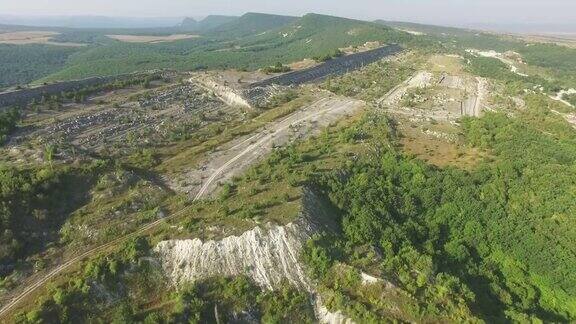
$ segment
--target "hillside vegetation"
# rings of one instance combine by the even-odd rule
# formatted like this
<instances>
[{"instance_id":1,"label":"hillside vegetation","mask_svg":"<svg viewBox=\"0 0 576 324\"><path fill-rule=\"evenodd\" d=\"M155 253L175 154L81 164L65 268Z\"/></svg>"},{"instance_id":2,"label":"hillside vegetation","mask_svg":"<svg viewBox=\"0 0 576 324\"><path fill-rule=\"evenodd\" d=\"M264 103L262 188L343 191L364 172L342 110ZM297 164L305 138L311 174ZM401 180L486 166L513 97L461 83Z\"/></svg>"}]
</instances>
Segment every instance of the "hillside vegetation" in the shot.
<instances>
[{"instance_id":1,"label":"hillside vegetation","mask_svg":"<svg viewBox=\"0 0 576 324\"><path fill-rule=\"evenodd\" d=\"M571 270L576 266L576 260L570 245L576 235L573 215L576 210L574 190L576 186L574 131L561 119L550 113L544 100L534 96L528 104L528 110L514 120L500 113L488 114L480 119L463 120L464 135L471 145L492 150L494 158L483 162L472 172L450 168L438 169L402 155L390 148L395 140L393 128L377 118L369 119L357 127L351 137L365 142L372 137L373 150L379 154L359 160L342 170L319 176L313 181L322 187L342 213L343 237L326 237L313 242L308 253L316 276L326 285L324 293L334 298L334 309L347 309L356 320L363 321L378 317L378 302L366 300L334 284L331 270L338 261L356 265L389 278L426 303L439 302L438 312L448 311L459 322L470 316L460 308L467 304L474 316L487 322L543 320L548 321L568 321L576 317L576 278ZM383 255L361 252L374 247ZM463 305L451 304L459 300ZM430 306L420 305L428 310Z\"/></svg>"},{"instance_id":2,"label":"hillside vegetation","mask_svg":"<svg viewBox=\"0 0 576 324\"><path fill-rule=\"evenodd\" d=\"M255 13L247 13L242 16L227 23L215 27L207 31L205 34L221 38L230 39L241 38L245 36L256 35L266 31L282 27L291 23L298 19L297 17Z\"/></svg>"},{"instance_id":3,"label":"hillside vegetation","mask_svg":"<svg viewBox=\"0 0 576 324\"><path fill-rule=\"evenodd\" d=\"M37 45L33 44L27 45L16 45L0 44L0 88L18 84L25 84L44 77L60 70L65 66L70 56L79 51L78 48L60 46L42 45Z\"/></svg>"},{"instance_id":4,"label":"hillside vegetation","mask_svg":"<svg viewBox=\"0 0 576 324\"><path fill-rule=\"evenodd\" d=\"M379 24L413 32L418 32L424 34L416 37L433 39L441 43L447 49L464 53L465 49L493 50L499 52L513 51L519 53L525 62L529 65L542 68L539 72L545 80L540 80L541 86L553 80L567 87L576 87L576 79L574 72L576 68L576 49L553 44L537 43L532 43L511 37L493 33L447 27L399 22L390 22L379 20Z\"/></svg>"},{"instance_id":5,"label":"hillside vegetation","mask_svg":"<svg viewBox=\"0 0 576 324\"><path fill-rule=\"evenodd\" d=\"M8 64L3 68L11 70L10 79L3 74L0 78L6 78L5 84L25 83L49 75L42 81L50 81L82 78L97 75L112 75L150 69L163 68L181 70L191 70L225 68L232 68L253 70L273 65L279 62L286 64L307 58L324 57L332 54L339 48L362 45L367 42L376 41L383 43L406 43L412 41L412 37L408 34L396 31L387 27L367 22L313 14L309 14L301 18L249 13L243 16L205 32L200 38L153 44L139 43L128 43L110 40L105 34L143 34L146 30L70 31L57 36L58 41L71 41L92 44L83 48L65 49L55 46L47 46L42 49L59 53L58 61L37 68L35 63L26 68L7 59ZM44 54L29 48L20 48L26 55L36 57ZM0 49L0 56L12 57L11 51ZM164 34L176 31L158 29L155 33ZM20 76L30 69L37 74Z\"/></svg>"}]
</instances>

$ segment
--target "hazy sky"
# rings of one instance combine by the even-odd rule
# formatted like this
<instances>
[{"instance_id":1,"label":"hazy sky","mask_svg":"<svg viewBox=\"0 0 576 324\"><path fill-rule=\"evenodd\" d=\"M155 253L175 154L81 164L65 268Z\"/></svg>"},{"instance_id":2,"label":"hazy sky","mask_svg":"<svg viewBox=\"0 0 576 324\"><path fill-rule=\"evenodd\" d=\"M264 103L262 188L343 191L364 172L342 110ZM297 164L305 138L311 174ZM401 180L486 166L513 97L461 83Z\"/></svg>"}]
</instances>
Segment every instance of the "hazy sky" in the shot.
<instances>
[{"instance_id":1,"label":"hazy sky","mask_svg":"<svg viewBox=\"0 0 576 324\"><path fill-rule=\"evenodd\" d=\"M224 14L237 15L250 11L296 15L312 12L364 19L388 19L437 23L536 23L576 23L576 0L314 0L152 0L0 0L0 14L37 15L95 15L140 17L141 16L177 16L203 16L209 14Z\"/></svg>"}]
</instances>

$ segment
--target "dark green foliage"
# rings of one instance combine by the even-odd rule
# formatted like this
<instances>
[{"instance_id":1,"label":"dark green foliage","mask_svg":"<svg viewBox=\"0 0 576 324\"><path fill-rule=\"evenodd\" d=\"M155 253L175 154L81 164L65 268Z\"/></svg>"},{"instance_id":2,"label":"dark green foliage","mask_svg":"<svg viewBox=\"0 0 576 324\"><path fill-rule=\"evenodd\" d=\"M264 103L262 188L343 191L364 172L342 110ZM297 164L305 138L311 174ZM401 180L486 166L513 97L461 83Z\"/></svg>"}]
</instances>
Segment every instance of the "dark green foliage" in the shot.
<instances>
[{"instance_id":1,"label":"dark green foliage","mask_svg":"<svg viewBox=\"0 0 576 324\"><path fill-rule=\"evenodd\" d=\"M135 168L143 170L147 170L157 165L159 162L157 155L153 149L146 148L138 151L127 157L126 161L129 166Z\"/></svg>"},{"instance_id":2,"label":"dark green foliage","mask_svg":"<svg viewBox=\"0 0 576 324\"><path fill-rule=\"evenodd\" d=\"M319 62L325 62L335 58L345 55L338 49L334 51L334 52L326 54L322 56L313 57L315 58L313 59Z\"/></svg>"},{"instance_id":3,"label":"dark green foliage","mask_svg":"<svg viewBox=\"0 0 576 324\"><path fill-rule=\"evenodd\" d=\"M262 293L257 298L259 305L260 303L261 321L263 323L315 323L315 316L311 304L310 297L305 293L297 290L286 284L279 289Z\"/></svg>"},{"instance_id":4,"label":"dark green foliage","mask_svg":"<svg viewBox=\"0 0 576 324\"><path fill-rule=\"evenodd\" d=\"M392 62L382 61L367 66L358 71L346 74L342 76L327 80L323 83L322 87L334 93L350 97L355 97L368 101L378 99L391 90L395 86L403 81L410 75L415 72L412 68Z\"/></svg>"},{"instance_id":5,"label":"dark green foliage","mask_svg":"<svg viewBox=\"0 0 576 324\"><path fill-rule=\"evenodd\" d=\"M82 169L75 169L67 167L50 169L18 169L0 165L0 266L1 264L0 275L5 275L11 271L15 261L19 260L45 247L48 243L56 240L58 236L58 231L68 215L71 212L86 200L86 193L95 175L102 166L101 164L88 165Z\"/></svg>"},{"instance_id":6,"label":"dark green foliage","mask_svg":"<svg viewBox=\"0 0 576 324\"><path fill-rule=\"evenodd\" d=\"M86 298L89 294L90 290L90 286L83 280L72 280L65 287L52 289L51 292L51 297L42 303L41 307L25 314L21 314L16 320L17 323L79 323L86 319L86 313L91 309L92 305L87 302Z\"/></svg>"},{"instance_id":7,"label":"dark green foliage","mask_svg":"<svg viewBox=\"0 0 576 324\"><path fill-rule=\"evenodd\" d=\"M2 144L6 139L16 128L17 123L20 119L21 114L19 110L15 108L9 110L4 112L0 112L0 144Z\"/></svg>"},{"instance_id":8,"label":"dark green foliage","mask_svg":"<svg viewBox=\"0 0 576 324\"><path fill-rule=\"evenodd\" d=\"M263 68L262 71L266 73L283 73L288 72L292 69L288 66L286 66L281 63L282 62L278 62L273 66L271 66Z\"/></svg>"},{"instance_id":9,"label":"dark green foliage","mask_svg":"<svg viewBox=\"0 0 576 324\"><path fill-rule=\"evenodd\" d=\"M567 101L573 105L574 106L576 106L576 94L565 94L563 97L563 99Z\"/></svg>"},{"instance_id":10,"label":"dark green foliage","mask_svg":"<svg viewBox=\"0 0 576 324\"><path fill-rule=\"evenodd\" d=\"M99 31L85 30L67 30L52 37L50 41L65 43L88 44L108 44L114 42L114 40L106 36L106 30Z\"/></svg>"},{"instance_id":11,"label":"dark green foliage","mask_svg":"<svg viewBox=\"0 0 576 324\"><path fill-rule=\"evenodd\" d=\"M17 84L26 84L30 82L46 76L59 70L64 67L71 55L81 50L75 47L46 45L16 45L0 44L0 88Z\"/></svg>"},{"instance_id":12,"label":"dark green foliage","mask_svg":"<svg viewBox=\"0 0 576 324\"><path fill-rule=\"evenodd\" d=\"M276 29L289 24L299 18L296 17L284 16L279 15L255 13L247 13L242 16L227 23L218 26L208 31L207 34L216 37L228 39L233 39L248 36L256 35L269 30Z\"/></svg>"},{"instance_id":13,"label":"dark green foliage","mask_svg":"<svg viewBox=\"0 0 576 324\"><path fill-rule=\"evenodd\" d=\"M48 79L52 80L76 78L97 75L111 75L149 69L166 68L182 70L195 70L219 68L236 68L253 70L267 66L272 66L278 62L285 63L299 61L305 58L333 56L339 48L356 45L362 45L369 41L380 41L384 43L404 43L413 41L412 37L383 26L371 23L334 17L310 14L283 25L266 26L267 29L252 33L246 33L241 27L240 32L244 37L238 38L228 31L216 37L209 35L199 38L166 43L152 44L115 42L104 46L91 47L72 57L66 67ZM218 28L228 28L226 23ZM234 40L225 39L226 35ZM254 30L251 26L246 30ZM235 24L239 21L234 21L230 24Z\"/></svg>"},{"instance_id":14,"label":"dark green foliage","mask_svg":"<svg viewBox=\"0 0 576 324\"><path fill-rule=\"evenodd\" d=\"M333 237L326 235L316 235L306 243L303 255L303 259L309 267L312 277L318 279L327 274L330 268L332 267L334 259L338 258L337 246L333 244L338 241Z\"/></svg>"},{"instance_id":15,"label":"dark green foliage","mask_svg":"<svg viewBox=\"0 0 576 324\"><path fill-rule=\"evenodd\" d=\"M469 58L470 62L469 66L473 74L483 77L487 77L499 80L504 80L517 77L510 71L510 68L504 63L498 60L493 58L483 57L475 57Z\"/></svg>"},{"instance_id":16,"label":"dark green foliage","mask_svg":"<svg viewBox=\"0 0 576 324\"><path fill-rule=\"evenodd\" d=\"M550 321L568 321L576 318L576 277L571 269L576 268L576 259L569 245L576 237L573 215L576 211L576 197L573 189L576 185L576 142L573 129L559 117L549 112L545 96L527 97L528 110L515 120L502 114L488 114L480 119L467 119L463 121L464 134L471 144L492 150L495 161L487 161L471 172L454 169L437 169L396 153L390 144L391 137L369 142L378 155L361 159L332 175L319 177L315 182L325 190L342 213L342 226L345 237L341 243L317 241L309 242L306 258L317 272L316 276L322 279L337 254L327 248L340 247L341 257L337 259L352 263L360 262L353 248L366 245L376 247L384 253L380 269L385 277L393 279L422 302L421 307L446 308L438 314L450 314L453 306L461 310L461 302L446 307L446 301L462 299L475 315L490 322L538 318ZM384 125L382 121L372 119L365 122L362 128L370 138L386 130L371 129L370 125ZM453 297L439 297L438 292L447 289Z\"/></svg>"},{"instance_id":17,"label":"dark green foliage","mask_svg":"<svg viewBox=\"0 0 576 324\"><path fill-rule=\"evenodd\" d=\"M297 91L291 89L274 95L270 98L264 107L258 107L267 109L274 108L298 98L298 94Z\"/></svg>"},{"instance_id":18,"label":"dark green foliage","mask_svg":"<svg viewBox=\"0 0 576 324\"><path fill-rule=\"evenodd\" d=\"M169 317L172 322L209 322L214 323L218 321L223 323L230 322L242 322L250 318L256 318L265 323L312 323L314 319L314 313L308 295L295 289L286 284L274 291L263 291L246 277L240 276L233 278L214 278L200 282L191 287L181 290L176 297L177 303Z\"/></svg>"},{"instance_id":19,"label":"dark green foliage","mask_svg":"<svg viewBox=\"0 0 576 324\"><path fill-rule=\"evenodd\" d=\"M527 76L527 77L518 75L512 72L509 66L495 58L467 56L468 63L467 67L470 72L476 75L497 80L503 82L506 86L506 90L509 95L516 95L524 93L525 89L538 89L542 87L545 92L552 94L554 94L562 88L560 81L546 79L540 76L535 75Z\"/></svg>"}]
</instances>

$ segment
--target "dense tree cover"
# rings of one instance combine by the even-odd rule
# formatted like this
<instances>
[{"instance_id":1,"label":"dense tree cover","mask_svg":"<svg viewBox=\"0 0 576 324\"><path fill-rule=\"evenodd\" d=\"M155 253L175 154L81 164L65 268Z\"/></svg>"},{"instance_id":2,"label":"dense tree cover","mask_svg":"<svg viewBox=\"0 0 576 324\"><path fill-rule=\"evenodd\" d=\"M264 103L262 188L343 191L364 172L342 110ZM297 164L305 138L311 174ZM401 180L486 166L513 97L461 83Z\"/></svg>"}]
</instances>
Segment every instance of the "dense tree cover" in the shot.
<instances>
[{"instance_id":1,"label":"dense tree cover","mask_svg":"<svg viewBox=\"0 0 576 324\"><path fill-rule=\"evenodd\" d=\"M521 76L512 72L509 66L495 58L468 56L466 58L468 62L467 68L472 74L483 77L489 78L500 81L504 84L508 95L516 95L523 94L526 89L531 90L537 90L541 88L547 93L554 94L560 90L566 85L568 81L565 79L560 80L554 79L547 79L539 75Z\"/></svg>"},{"instance_id":2,"label":"dense tree cover","mask_svg":"<svg viewBox=\"0 0 576 324\"><path fill-rule=\"evenodd\" d=\"M315 318L311 303L307 294L285 284L282 288L272 291L263 291L247 278L243 276L232 278L213 278L199 282L188 288L182 289L177 296L177 303L168 321L160 319L160 322L201 322L205 323L226 322L244 322L251 318L258 319L264 323L313 323ZM155 314L148 314L148 318L153 317L157 319L162 318Z\"/></svg>"},{"instance_id":3,"label":"dense tree cover","mask_svg":"<svg viewBox=\"0 0 576 324\"><path fill-rule=\"evenodd\" d=\"M334 52L326 54L322 56L319 56L313 57L314 60L318 62L326 62L335 58L337 58L342 56L345 54L340 50L338 49L334 51Z\"/></svg>"},{"instance_id":4,"label":"dense tree cover","mask_svg":"<svg viewBox=\"0 0 576 324\"><path fill-rule=\"evenodd\" d=\"M11 109L7 111L0 112L0 145L6 140L7 136L11 134L16 128L17 124L20 119L20 112L16 109Z\"/></svg>"},{"instance_id":5,"label":"dense tree cover","mask_svg":"<svg viewBox=\"0 0 576 324\"><path fill-rule=\"evenodd\" d=\"M234 68L254 70L280 62L284 64L301 60L307 58L332 56L337 53L337 49L352 46L359 46L371 41L379 41L385 43L398 43L416 45L431 44L425 40L414 41L413 37L384 26L366 22L319 15L307 15L285 26L270 30L265 33L253 33L240 38L224 39L207 36L201 38L154 44L116 42L102 46L93 46L72 57L66 67L49 78L51 80L84 77L95 75L110 75L148 69L169 68L184 70L223 68ZM258 15L250 19L258 19Z\"/></svg>"},{"instance_id":6,"label":"dense tree cover","mask_svg":"<svg viewBox=\"0 0 576 324\"><path fill-rule=\"evenodd\" d=\"M161 274L149 263L142 259L150 253L150 246L147 240L139 237L126 242L119 251L107 257L100 256L87 262L83 267L83 272L67 282L56 287L52 287L48 293L48 297L38 302L35 308L28 312L19 314L16 318L16 322L23 323L78 323L94 320L96 316L107 322L124 323L134 316L133 310L130 306L129 301L122 293L125 287L130 285L134 298L141 298L145 295L149 295L151 291L160 292ZM101 313L106 310L106 314Z\"/></svg>"},{"instance_id":7,"label":"dense tree cover","mask_svg":"<svg viewBox=\"0 0 576 324\"><path fill-rule=\"evenodd\" d=\"M297 17L257 13L247 13L242 16L220 25L210 30L206 31L206 34L212 36L225 39L235 39L247 36L255 35L282 27L291 23L298 19Z\"/></svg>"},{"instance_id":8,"label":"dense tree cover","mask_svg":"<svg viewBox=\"0 0 576 324\"><path fill-rule=\"evenodd\" d=\"M373 23L327 16L309 14L285 26L285 23L269 26L267 32L244 33L242 37L234 37L233 25L228 26L227 32L219 36L207 35L199 38L154 44L119 42L106 40L104 34L91 31L69 31L57 36L57 41L91 42L91 46L75 47L40 45L28 45L24 46L8 45L0 47L0 58L10 63L2 66L6 69L3 74L7 79L5 85L28 82L52 74L44 80L50 81L88 77L98 75L113 75L151 69L168 68L183 70L191 70L213 68L234 68L254 70L281 62L285 64L308 58L328 59L341 54L337 49L352 46L361 46L367 42L398 43L413 47L437 48L438 44L426 38L417 38L390 28ZM242 23L249 29L262 23L260 15L247 15ZM22 57L29 58L31 64L22 64ZM154 34L154 30L147 33Z\"/></svg>"},{"instance_id":9,"label":"dense tree cover","mask_svg":"<svg viewBox=\"0 0 576 324\"><path fill-rule=\"evenodd\" d=\"M38 168L22 169L4 165L0 165L0 276L5 276L13 270L15 261L21 260L45 247L49 242L57 241L58 231L69 213L85 201L87 187L98 170L104 166L98 162L93 164L89 164L81 168L63 167L54 168L50 165L44 168Z\"/></svg>"},{"instance_id":10,"label":"dense tree cover","mask_svg":"<svg viewBox=\"0 0 576 324\"><path fill-rule=\"evenodd\" d=\"M25 84L43 77L55 72L64 67L70 56L80 50L78 47L59 46L47 45L16 45L0 44L0 88L12 85Z\"/></svg>"},{"instance_id":11,"label":"dense tree cover","mask_svg":"<svg viewBox=\"0 0 576 324\"><path fill-rule=\"evenodd\" d=\"M307 252L320 280L328 275L336 260L374 267L386 278L390 278L418 299L423 307L435 314L467 314L453 311L462 307L460 303L452 305L442 302L439 293L447 291L465 301L474 316L487 321L525 321L538 318L549 321L567 321L576 319L576 276L572 270L576 268L576 257L572 247L575 240L576 184L576 142L573 129L560 118L549 112L548 102L544 96L532 96L527 99L528 109L515 119L496 113L489 113L481 119L467 119L463 121L465 137L470 144L490 150L494 157L481 163L477 170L469 172L453 168L438 169L398 153L393 149L394 133L385 127L385 122L374 116L357 129L359 138L365 140L378 133L379 140L370 140L374 154L359 160L332 174L318 176L315 181L342 212L342 226L344 238L326 238L310 245ZM374 247L383 257L360 257L359 247Z\"/></svg>"},{"instance_id":12,"label":"dense tree cover","mask_svg":"<svg viewBox=\"0 0 576 324\"><path fill-rule=\"evenodd\" d=\"M284 65L280 62L277 62L275 65L266 67L262 69L263 72L268 74L271 73L283 73L291 71L291 68L288 66Z\"/></svg>"}]
</instances>

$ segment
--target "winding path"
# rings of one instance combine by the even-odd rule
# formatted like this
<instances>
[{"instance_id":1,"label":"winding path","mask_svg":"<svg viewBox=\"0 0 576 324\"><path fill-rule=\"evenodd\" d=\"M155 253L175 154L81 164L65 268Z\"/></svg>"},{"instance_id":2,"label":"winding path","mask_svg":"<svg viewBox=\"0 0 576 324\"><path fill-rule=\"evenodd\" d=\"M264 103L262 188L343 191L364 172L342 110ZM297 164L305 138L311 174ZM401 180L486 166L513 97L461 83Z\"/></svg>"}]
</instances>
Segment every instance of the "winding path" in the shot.
<instances>
[{"instance_id":1,"label":"winding path","mask_svg":"<svg viewBox=\"0 0 576 324\"><path fill-rule=\"evenodd\" d=\"M250 153L258 152L264 146L272 143L276 135L286 131L290 127L301 122L313 120L328 113L332 113L338 116L347 111L358 109L363 103L353 100L340 98L334 99L328 99L324 98L319 100L310 106L295 112L280 121L273 122L269 129L274 129L271 133L264 128L259 130L257 134L251 136L247 139L236 145L237 148L243 145L248 145L245 149L230 158L212 173L203 184L193 199L193 202L205 197L215 189L214 182L227 172L232 172L239 171L231 167L236 162ZM192 208L194 206L190 206L184 208L173 214L145 225L131 233L91 249L80 254L61 264L33 282L0 309L0 321L12 311L17 305L30 296L35 291L60 274L68 270L83 259L106 250L124 242L129 239L142 234L158 226L167 220L177 217ZM251 141L260 136L260 139L253 143ZM315 107L310 112L306 109L311 107Z\"/></svg>"}]
</instances>

